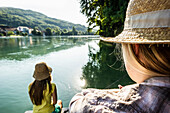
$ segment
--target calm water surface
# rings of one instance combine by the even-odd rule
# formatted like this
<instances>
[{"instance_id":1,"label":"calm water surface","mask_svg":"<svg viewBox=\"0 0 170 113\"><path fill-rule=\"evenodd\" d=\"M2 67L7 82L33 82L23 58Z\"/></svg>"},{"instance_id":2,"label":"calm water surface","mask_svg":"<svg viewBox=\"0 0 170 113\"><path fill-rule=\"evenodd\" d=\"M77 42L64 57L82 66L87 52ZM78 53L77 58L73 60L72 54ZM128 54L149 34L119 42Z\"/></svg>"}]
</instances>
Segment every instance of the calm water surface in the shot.
<instances>
[{"instance_id":1,"label":"calm water surface","mask_svg":"<svg viewBox=\"0 0 170 113\"><path fill-rule=\"evenodd\" d=\"M115 45L109 44L105 44L99 41L100 40L95 38L89 37L44 37L30 37L24 38L0 38L0 113L24 113L24 111L32 109L32 104L29 98L28 91L28 85L34 80L32 76L33 74L35 64L42 61L47 63L53 70L52 75L53 77L52 82L56 83L57 87L58 99L61 99L63 101L64 107L68 107L69 102L74 95L79 92L84 88L115 88L119 84L123 84L123 85L132 83L132 82L124 71L119 71L120 63L114 63L117 61L114 53L113 52Z\"/></svg>"}]
</instances>

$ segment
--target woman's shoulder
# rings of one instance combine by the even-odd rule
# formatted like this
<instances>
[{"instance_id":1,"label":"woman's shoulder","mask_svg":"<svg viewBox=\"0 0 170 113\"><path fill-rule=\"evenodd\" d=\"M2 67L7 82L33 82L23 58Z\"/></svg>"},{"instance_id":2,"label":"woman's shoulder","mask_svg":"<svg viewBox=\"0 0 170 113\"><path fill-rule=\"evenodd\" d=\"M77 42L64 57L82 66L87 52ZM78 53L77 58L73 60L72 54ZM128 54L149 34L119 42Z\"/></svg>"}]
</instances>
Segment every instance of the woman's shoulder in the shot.
<instances>
[{"instance_id":1,"label":"woman's shoulder","mask_svg":"<svg viewBox=\"0 0 170 113\"><path fill-rule=\"evenodd\" d=\"M56 87L56 84L55 83L51 83L52 87Z\"/></svg>"},{"instance_id":2,"label":"woman's shoulder","mask_svg":"<svg viewBox=\"0 0 170 113\"><path fill-rule=\"evenodd\" d=\"M52 94L56 88L56 84L55 83L51 83L52 89Z\"/></svg>"},{"instance_id":3,"label":"woman's shoulder","mask_svg":"<svg viewBox=\"0 0 170 113\"><path fill-rule=\"evenodd\" d=\"M30 83L28 86L28 90L30 90L33 83Z\"/></svg>"}]
</instances>

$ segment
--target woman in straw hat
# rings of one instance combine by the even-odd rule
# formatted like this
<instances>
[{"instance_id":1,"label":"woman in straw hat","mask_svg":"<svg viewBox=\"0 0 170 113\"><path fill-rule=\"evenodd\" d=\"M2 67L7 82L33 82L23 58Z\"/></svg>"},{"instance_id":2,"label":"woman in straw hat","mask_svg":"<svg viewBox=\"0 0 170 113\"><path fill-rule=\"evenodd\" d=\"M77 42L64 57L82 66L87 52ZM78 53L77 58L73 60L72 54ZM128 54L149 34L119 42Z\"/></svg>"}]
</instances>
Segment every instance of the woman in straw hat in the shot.
<instances>
[{"instance_id":1,"label":"woman in straw hat","mask_svg":"<svg viewBox=\"0 0 170 113\"><path fill-rule=\"evenodd\" d=\"M76 95L72 99L70 103L70 113L79 112L83 112L98 113L103 112L127 112L136 113L140 112L151 113L170 113L170 46L169 48L170 40L170 0L130 0L127 10L126 14L126 18L123 32L115 38L102 38L103 41L121 43L122 45L123 56L125 64L126 69L129 75L137 84L126 86L122 88L118 91L112 90L107 90L87 89Z\"/></svg>"},{"instance_id":2,"label":"woman in straw hat","mask_svg":"<svg viewBox=\"0 0 170 113\"><path fill-rule=\"evenodd\" d=\"M33 104L33 113L60 113L62 108L62 101L60 100L57 101L57 92L56 85L53 83L51 83L51 76L52 68L48 66L47 65L46 63L42 62L41 63L37 63L35 66L35 70L33 76L35 78L34 82L30 84L28 89L29 91L29 95L31 100ZM51 101L51 97L53 101L52 103ZM56 109L55 107L56 104Z\"/></svg>"}]
</instances>

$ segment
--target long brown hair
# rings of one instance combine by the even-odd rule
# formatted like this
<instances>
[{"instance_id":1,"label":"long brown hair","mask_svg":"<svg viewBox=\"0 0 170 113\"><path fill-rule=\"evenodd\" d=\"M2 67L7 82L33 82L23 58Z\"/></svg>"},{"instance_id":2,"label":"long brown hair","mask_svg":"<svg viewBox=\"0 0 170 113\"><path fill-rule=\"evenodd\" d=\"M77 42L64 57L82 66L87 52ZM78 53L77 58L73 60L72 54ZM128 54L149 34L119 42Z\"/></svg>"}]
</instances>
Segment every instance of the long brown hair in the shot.
<instances>
[{"instance_id":1,"label":"long brown hair","mask_svg":"<svg viewBox=\"0 0 170 113\"><path fill-rule=\"evenodd\" d=\"M47 89L47 83L49 86L49 91L50 93L52 88L51 83L51 76L46 79L40 81L36 80L32 83L29 93L29 95L33 104L37 105L41 105L42 101L43 97L44 99L43 91Z\"/></svg>"}]
</instances>

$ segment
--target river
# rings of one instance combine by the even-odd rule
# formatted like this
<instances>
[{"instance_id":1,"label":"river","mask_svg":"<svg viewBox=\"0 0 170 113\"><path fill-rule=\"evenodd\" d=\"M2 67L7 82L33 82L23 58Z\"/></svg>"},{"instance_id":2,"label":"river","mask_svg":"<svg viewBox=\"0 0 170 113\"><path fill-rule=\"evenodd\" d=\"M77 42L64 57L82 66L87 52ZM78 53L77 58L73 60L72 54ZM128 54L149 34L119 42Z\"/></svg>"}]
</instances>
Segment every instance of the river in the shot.
<instances>
[{"instance_id":1,"label":"river","mask_svg":"<svg viewBox=\"0 0 170 113\"><path fill-rule=\"evenodd\" d=\"M118 84L124 85L133 83L124 70L120 69L121 63L116 60L117 58L113 52L115 45L111 44L107 44L101 43L99 39L93 36L83 36L79 37L30 37L8 38L0 38L0 78L0 113L24 113L24 111L32 109L32 104L29 98L28 91L28 85L34 80L32 76L34 71L34 67L36 63L42 62L46 62L53 69L52 76L52 80L57 86L58 99L62 99L64 107L68 107L70 101L73 96L80 91L85 88L97 88L101 89L108 88L116 88Z\"/></svg>"}]
</instances>

